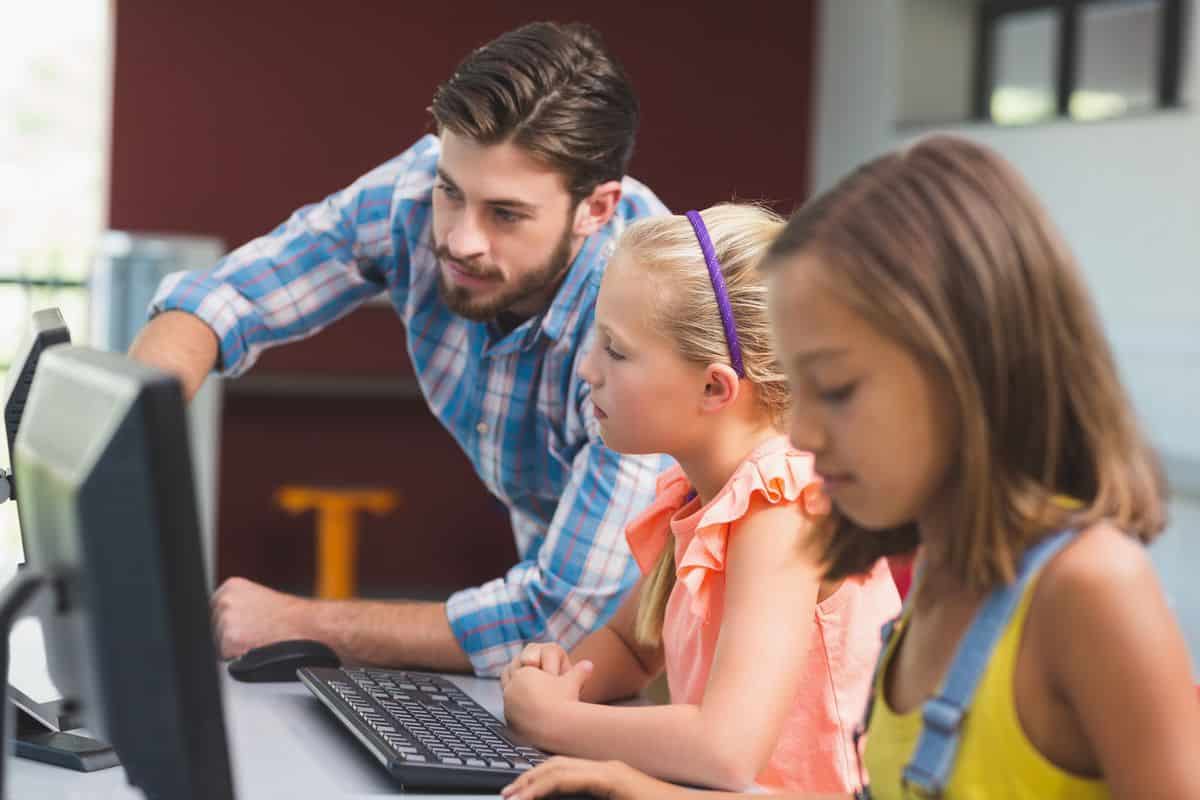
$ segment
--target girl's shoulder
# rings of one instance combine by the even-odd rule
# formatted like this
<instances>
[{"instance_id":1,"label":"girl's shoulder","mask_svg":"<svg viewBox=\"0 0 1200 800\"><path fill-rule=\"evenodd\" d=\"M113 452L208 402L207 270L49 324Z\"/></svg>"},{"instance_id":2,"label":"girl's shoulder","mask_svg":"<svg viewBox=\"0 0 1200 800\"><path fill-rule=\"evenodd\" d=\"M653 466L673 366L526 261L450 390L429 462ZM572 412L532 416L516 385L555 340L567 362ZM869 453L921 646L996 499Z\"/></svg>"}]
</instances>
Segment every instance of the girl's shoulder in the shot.
<instances>
[{"instance_id":1,"label":"girl's shoulder","mask_svg":"<svg viewBox=\"0 0 1200 800\"><path fill-rule=\"evenodd\" d=\"M812 455L791 448L784 436L761 444L737 469L722 489L699 513L690 537L685 538L676 566L677 579L692 595L694 608L701 613L708 607L708 595L714 579L726 571L731 539L754 539L766 548L786 543L788 552L794 554L800 550L789 540L793 538L807 540L812 521L829 513L829 505L814 469Z\"/></svg>"},{"instance_id":2,"label":"girl's shoulder","mask_svg":"<svg viewBox=\"0 0 1200 800\"><path fill-rule=\"evenodd\" d=\"M1038 605L1043 605L1042 601L1052 604L1097 593L1109 593L1114 591L1135 590L1147 581L1156 582L1155 572L1145 545L1110 523L1098 522L1084 529L1059 553L1047 563L1038 579L1035 599Z\"/></svg>"},{"instance_id":3,"label":"girl's shoulder","mask_svg":"<svg viewBox=\"0 0 1200 800\"><path fill-rule=\"evenodd\" d=\"M751 509L797 502L807 514L814 516L826 515L830 510L828 501L821 489L821 482L815 470L813 454L793 448L784 435L767 441L754 450L739 466L709 506L705 522L732 522L745 516Z\"/></svg>"},{"instance_id":4,"label":"girl's shoulder","mask_svg":"<svg viewBox=\"0 0 1200 800\"><path fill-rule=\"evenodd\" d=\"M1043 743L1064 738L1074 744L1061 746L1058 755L1073 754L1077 772L1084 767L1105 775L1110 785L1142 786L1163 784L1181 786L1185 772L1196 786L1191 744L1199 719L1187 646L1144 545L1111 524L1097 523L1084 530L1046 565L1034 588L1021 647L1028 647L1033 678L1026 686L1042 683L1048 697L1064 710L1042 720ZM1171 796L1195 796L1194 792L1170 791Z\"/></svg>"},{"instance_id":5,"label":"girl's shoulder","mask_svg":"<svg viewBox=\"0 0 1200 800\"><path fill-rule=\"evenodd\" d=\"M1137 540L1109 523L1101 522L1087 527L1045 565L1032 588L1027 624L1029 635L1041 644L1038 650L1046 655L1051 672L1060 672L1068 659L1080 657L1087 659L1130 636L1137 638L1163 621L1166 599L1146 547ZM1087 643L1091 645L1083 648L1071 646Z\"/></svg>"}]
</instances>

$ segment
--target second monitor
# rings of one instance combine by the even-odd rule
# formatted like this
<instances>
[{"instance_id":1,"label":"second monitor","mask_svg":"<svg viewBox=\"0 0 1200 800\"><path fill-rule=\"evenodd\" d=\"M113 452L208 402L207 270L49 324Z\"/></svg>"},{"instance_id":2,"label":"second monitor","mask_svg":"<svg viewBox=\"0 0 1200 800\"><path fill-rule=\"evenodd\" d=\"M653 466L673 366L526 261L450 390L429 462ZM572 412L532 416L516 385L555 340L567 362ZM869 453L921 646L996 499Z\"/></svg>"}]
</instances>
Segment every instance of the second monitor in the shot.
<instances>
[{"instance_id":1,"label":"second monitor","mask_svg":"<svg viewBox=\"0 0 1200 800\"><path fill-rule=\"evenodd\" d=\"M218 676L218 660L212 636L184 404L180 385L173 377L116 354L68 346L55 348L42 357L16 441L14 454L21 526L31 562L44 571L56 596L41 615L52 677L65 696L78 700L85 724L114 744L130 780L153 800L228 800L233 794Z\"/></svg>"}]
</instances>

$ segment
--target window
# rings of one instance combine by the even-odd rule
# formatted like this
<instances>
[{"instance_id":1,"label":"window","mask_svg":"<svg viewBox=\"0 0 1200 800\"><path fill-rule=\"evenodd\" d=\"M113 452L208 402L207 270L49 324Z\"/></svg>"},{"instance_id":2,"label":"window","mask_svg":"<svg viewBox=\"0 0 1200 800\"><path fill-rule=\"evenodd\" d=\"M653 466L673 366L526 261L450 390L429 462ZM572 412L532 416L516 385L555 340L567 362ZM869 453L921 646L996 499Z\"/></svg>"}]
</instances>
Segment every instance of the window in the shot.
<instances>
[{"instance_id":1,"label":"window","mask_svg":"<svg viewBox=\"0 0 1200 800\"><path fill-rule=\"evenodd\" d=\"M1186 0L984 0L978 14L972 117L1001 124L1023 124L1057 118L1089 121L1159 108L1172 108L1180 104L1180 69Z\"/></svg>"},{"instance_id":2,"label":"window","mask_svg":"<svg viewBox=\"0 0 1200 800\"><path fill-rule=\"evenodd\" d=\"M110 81L110 2L106 0L43 0L37 4L19 0L0 0L0 127L0 375L7 367L31 310L49 305L60 306L76 339L85 339L87 311L85 281L94 244L103 226L106 195Z\"/></svg>"},{"instance_id":3,"label":"window","mask_svg":"<svg viewBox=\"0 0 1200 800\"><path fill-rule=\"evenodd\" d=\"M4 386L7 368L33 309L54 305L60 307L77 342L87 339L87 295L85 284L94 244L104 224L107 178L111 45L111 0L0 0L0 159L0 386ZM15 504L0 504L0 553L9 552L15 532ZM0 434L0 467L9 467L6 437Z\"/></svg>"}]
</instances>

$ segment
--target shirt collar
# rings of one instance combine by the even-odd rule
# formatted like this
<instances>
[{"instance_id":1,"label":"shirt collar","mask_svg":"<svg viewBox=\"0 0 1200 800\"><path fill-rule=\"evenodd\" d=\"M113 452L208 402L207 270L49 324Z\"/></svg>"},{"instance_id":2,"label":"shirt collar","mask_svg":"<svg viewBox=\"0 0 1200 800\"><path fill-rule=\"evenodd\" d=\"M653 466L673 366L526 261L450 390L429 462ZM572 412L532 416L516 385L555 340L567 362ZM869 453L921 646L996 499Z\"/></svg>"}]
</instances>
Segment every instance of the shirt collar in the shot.
<instances>
[{"instance_id":1,"label":"shirt collar","mask_svg":"<svg viewBox=\"0 0 1200 800\"><path fill-rule=\"evenodd\" d=\"M552 340L557 340L587 317L585 312L594 301L605 265L614 247L614 222L610 221L603 229L590 236L584 241L565 278L549 308L543 314L540 327L543 333Z\"/></svg>"}]
</instances>

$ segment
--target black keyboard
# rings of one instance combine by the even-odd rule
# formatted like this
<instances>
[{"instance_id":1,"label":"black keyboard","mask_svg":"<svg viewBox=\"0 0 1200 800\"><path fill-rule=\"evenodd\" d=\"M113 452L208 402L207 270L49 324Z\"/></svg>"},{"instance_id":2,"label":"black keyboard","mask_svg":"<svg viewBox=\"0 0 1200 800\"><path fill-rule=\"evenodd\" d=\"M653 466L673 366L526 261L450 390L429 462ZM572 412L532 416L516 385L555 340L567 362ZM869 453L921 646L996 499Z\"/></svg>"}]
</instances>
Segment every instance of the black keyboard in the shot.
<instances>
[{"instance_id":1,"label":"black keyboard","mask_svg":"<svg viewBox=\"0 0 1200 800\"><path fill-rule=\"evenodd\" d=\"M345 668L303 668L297 671L300 679L370 751L405 789L465 790L495 791L511 782L518 775L550 756L525 744L499 720L443 676L411 671Z\"/></svg>"}]
</instances>

